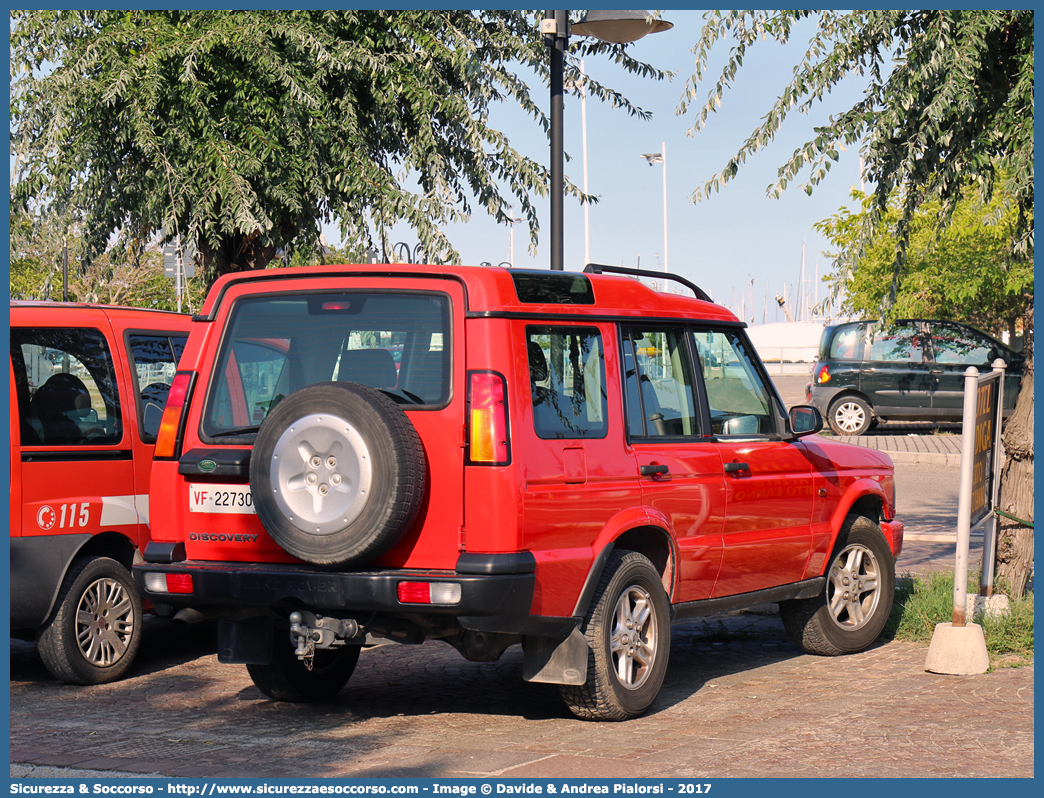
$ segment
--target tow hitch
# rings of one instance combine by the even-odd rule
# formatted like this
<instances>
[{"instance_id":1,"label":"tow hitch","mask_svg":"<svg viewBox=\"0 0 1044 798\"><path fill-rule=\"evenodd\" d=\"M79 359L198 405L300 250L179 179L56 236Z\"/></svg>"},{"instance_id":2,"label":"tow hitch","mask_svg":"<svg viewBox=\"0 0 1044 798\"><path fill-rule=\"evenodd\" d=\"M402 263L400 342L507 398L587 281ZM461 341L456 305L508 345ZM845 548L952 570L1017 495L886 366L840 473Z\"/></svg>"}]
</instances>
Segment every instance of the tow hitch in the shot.
<instances>
[{"instance_id":1,"label":"tow hitch","mask_svg":"<svg viewBox=\"0 0 1044 798\"><path fill-rule=\"evenodd\" d=\"M301 661L311 671L316 648L327 649L346 645L348 641L359 636L359 625L354 619L338 619L320 616L306 611L294 611L289 617L291 625L290 631L295 643L295 654Z\"/></svg>"}]
</instances>

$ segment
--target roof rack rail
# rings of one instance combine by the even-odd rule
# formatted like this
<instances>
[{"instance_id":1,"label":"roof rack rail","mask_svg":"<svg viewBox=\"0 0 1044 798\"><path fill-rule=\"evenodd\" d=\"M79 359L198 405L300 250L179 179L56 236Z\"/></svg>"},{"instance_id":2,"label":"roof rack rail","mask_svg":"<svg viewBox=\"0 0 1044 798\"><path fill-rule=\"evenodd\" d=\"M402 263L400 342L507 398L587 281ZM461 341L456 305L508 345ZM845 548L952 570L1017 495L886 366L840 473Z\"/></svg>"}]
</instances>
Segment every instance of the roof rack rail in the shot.
<instances>
[{"instance_id":1,"label":"roof rack rail","mask_svg":"<svg viewBox=\"0 0 1044 798\"><path fill-rule=\"evenodd\" d=\"M657 279L667 279L675 281L692 291L699 300L713 302L710 296L692 282L680 276L666 272L655 271L617 266L589 263L584 269L584 273L599 274L605 272Z\"/></svg>"}]
</instances>

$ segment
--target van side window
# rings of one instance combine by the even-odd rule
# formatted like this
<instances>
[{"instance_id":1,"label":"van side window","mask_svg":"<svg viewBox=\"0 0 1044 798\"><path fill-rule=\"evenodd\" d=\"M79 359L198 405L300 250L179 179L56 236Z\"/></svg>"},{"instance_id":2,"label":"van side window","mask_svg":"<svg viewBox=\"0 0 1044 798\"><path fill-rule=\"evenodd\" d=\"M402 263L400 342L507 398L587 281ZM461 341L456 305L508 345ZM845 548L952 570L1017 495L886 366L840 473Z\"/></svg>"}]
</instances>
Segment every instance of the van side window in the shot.
<instances>
[{"instance_id":1,"label":"van side window","mask_svg":"<svg viewBox=\"0 0 1044 798\"><path fill-rule=\"evenodd\" d=\"M597 328L526 326L526 340L535 429L539 438L550 439L604 438L608 431L608 412L604 354L602 338Z\"/></svg>"},{"instance_id":2,"label":"van side window","mask_svg":"<svg viewBox=\"0 0 1044 798\"><path fill-rule=\"evenodd\" d=\"M16 328L11 330L12 363L21 364L21 373L16 375L16 389L28 394L28 402L19 401L19 408L26 407L21 419L22 445L79 446L118 443L122 437L122 422L119 397L111 353L103 333L93 329L47 328Z\"/></svg>"},{"instance_id":3,"label":"van side window","mask_svg":"<svg viewBox=\"0 0 1044 798\"><path fill-rule=\"evenodd\" d=\"M828 358L838 360L861 360L863 339L865 335L865 325L854 325L840 328L836 331L831 342Z\"/></svg>"},{"instance_id":4,"label":"van side window","mask_svg":"<svg viewBox=\"0 0 1044 798\"><path fill-rule=\"evenodd\" d=\"M962 326L936 322L932 322L932 340L935 362L943 364L952 364L981 367L989 367L993 359L1000 357L1001 350L995 341Z\"/></svg>"},{"instance_id":5,"label":"van side window","mask_svg":"<svg viewBox=\"0 0 1044 798\"><path fill-rule=\"evenodd\" d=\"M908 324L899 324L875 332L868 360L886 362L906 362L921 363L927 361L927 354L925 350L924 337L918 325Z\"/></svg>"},{"instance_id":6,"label":"van side window","mask_svg":"<svg viewBox=\"0 0 1044 798\"><path fill-rule=\"evenodd\" d=\"M155 443L166 401L180 355L188 336L170 336L162 334L129 334L128 347L133 364L138 388L138 416L141 422L139 432L141 439L147 443Z\"/></svg>"}]
</instances>

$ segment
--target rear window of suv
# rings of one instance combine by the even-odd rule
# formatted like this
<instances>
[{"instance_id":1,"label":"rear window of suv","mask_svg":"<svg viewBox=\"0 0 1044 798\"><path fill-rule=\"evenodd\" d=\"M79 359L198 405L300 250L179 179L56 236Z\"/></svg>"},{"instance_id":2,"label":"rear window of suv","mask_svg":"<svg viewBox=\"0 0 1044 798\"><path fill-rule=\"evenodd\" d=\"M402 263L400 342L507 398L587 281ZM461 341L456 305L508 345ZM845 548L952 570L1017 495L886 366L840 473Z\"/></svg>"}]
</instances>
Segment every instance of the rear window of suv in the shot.
<instances>
[{"instance_id":1,"label":"rear window of suv","mask_svg":"<svg viewBox=\"0 0 1044 798\"><path fill-rule=\"evenodd\" d=\"M241 298L235 303L216 364L216 373L204 413L202 432L206 437L225 437L254 432L272 408L291 393L312 384L331 381L357 382L382 391L399 404L420 407L443 406L450 397L450 316L448 296L434 293L376 292L316 293Z\"/></svg>"}]
</instances>

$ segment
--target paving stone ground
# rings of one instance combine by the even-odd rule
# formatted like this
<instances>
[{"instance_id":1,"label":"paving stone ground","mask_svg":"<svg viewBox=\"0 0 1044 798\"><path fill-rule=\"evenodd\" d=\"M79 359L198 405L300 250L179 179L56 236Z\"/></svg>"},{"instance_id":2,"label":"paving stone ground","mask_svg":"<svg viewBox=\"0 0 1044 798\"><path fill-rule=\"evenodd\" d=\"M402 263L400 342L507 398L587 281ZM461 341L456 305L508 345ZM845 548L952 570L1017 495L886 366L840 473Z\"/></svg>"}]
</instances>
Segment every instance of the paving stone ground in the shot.
<instances>
[{"instance_id":1,"label":"paving stone ground","mask_svg":"<svg viewBox=\"0 0 1044 798\"><path fill-rule=\"evenodd\" d=\"M448 645L392 646L364 652L352 681L332 703L307 706L269 702L251 683L244 667L217 662L213 626L183 627L153 619L130 677L112 685L74 687L57 684L43 668L33 644L11 641L11 777L160 775L170 777L634 777L1032 777L1034 773L1034 665L963 677L925 673L926 647L887 640L860 654L836 658L807 656L788 640L771 606L758 611L731 613L674 625L668 677L657 701L647 716L622 724L582 722L567 714L555 687L523 682L521 649L513 647L496 663L469 663ZM894 434L852 441L888 451L897 461L959 464L960 435L937 436L936 450ZM896 570L900 573L953 568L954 544L938 534L907 541ZM973 539L970 562L977 562L982 541Z\"/></svg>"},{"instance_id":2,"label":"paving stone ground","mask_svg":"<svg viewBox=\"0 0 1044 798\"><path fill-rule=\"evenodd\" d=\"M253 687L243 667L217 662L212 627L179 627L154 619L130 678L114 684L89 687L60 686L47 675L32 645L11 641L11 776L44 775L56 768L179 777L703 777L1033 777L1034 667L1003 669L979 676L942 676L924 672L925 646L889 641L858 654L834 659L805 655L786 638L779 620L767 605L761 611L731 613L674 625L668 677L657 701L647 716L622 724L582 722L567 714L555 686L526 683L521 678L522 652L514 646L497 663L471 663L443 643L367 650L347 688L331 703L307 706L272 703Z\"/></svg>"}]
</instances>

